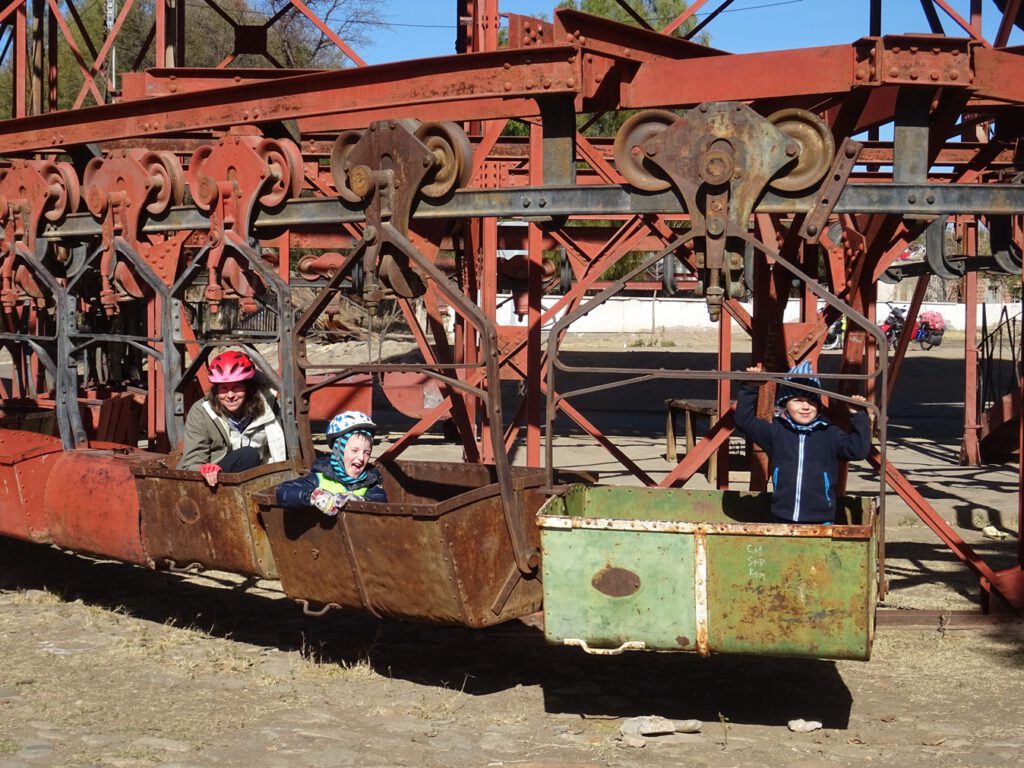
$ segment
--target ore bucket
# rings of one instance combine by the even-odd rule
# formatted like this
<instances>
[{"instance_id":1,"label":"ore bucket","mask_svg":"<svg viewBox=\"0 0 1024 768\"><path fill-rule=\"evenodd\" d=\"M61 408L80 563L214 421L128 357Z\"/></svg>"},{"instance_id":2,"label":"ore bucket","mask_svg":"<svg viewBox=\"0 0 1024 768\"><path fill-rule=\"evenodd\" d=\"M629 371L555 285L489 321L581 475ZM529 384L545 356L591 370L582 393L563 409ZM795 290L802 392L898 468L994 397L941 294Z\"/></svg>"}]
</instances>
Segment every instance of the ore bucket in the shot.
<instances>
[{"instance_id":1,"label":"ore bucket","mask_svg":"<svg viewBox=\"0 0 1024 768\"><path fill-rule=\"evenodd\" d=\"M398 460L379 464L388 503L349 502L337 517L326 516L313 508L285 510L277 506L272 490L256 496L285 594L306 604L354 609L377 616L480 628L535 612L541 608L542 589L535 575L520 575L503 509L495 469L492 465ZM530 548L540 548L536 514L546 498L539 490L546 480L544 470L512 467L513 491L521 497L521 524Z\"/></svg>"},{"instance_id":2,"label":"ore bucket","mask_svg":"<svg viewBox=\"0 0 1024 768\"><path fill-rule=\"evenodd\" d=\"M781 524L770 515L770 494L756 493L573 485L551 497L538 515L542 536L545 635L548 642L580 646L591 652L606 653L645 649L852 659L869 659L873 639L878 577L878 521L873 500L859 497L840 497L835 525Z\"/></svg>"}]
</instances>

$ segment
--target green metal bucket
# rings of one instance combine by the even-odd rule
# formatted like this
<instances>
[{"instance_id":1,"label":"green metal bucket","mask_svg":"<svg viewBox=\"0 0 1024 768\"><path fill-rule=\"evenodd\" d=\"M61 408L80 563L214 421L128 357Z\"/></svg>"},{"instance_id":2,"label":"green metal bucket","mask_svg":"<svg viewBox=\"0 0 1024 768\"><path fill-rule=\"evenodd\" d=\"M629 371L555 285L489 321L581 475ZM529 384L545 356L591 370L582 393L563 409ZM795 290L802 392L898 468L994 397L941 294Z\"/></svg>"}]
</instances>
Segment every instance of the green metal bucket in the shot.
<instances>
[{"instance_id":1,"label":"green metal bucket","mask_svg":"<svg viewBox=\"0 0 1024 768\"><path fill-rule=\"evenodd\" d=\"M577 645L592 653L616 653L629 649L666 650L868 660L872 646L878 579L878 532L874 501L859 497L840 498L836 525L791 525L772 522L769 494L574 485L548 500L537 515L542 539L545 636L550 643Z\"/></svg>"}]
</instances>

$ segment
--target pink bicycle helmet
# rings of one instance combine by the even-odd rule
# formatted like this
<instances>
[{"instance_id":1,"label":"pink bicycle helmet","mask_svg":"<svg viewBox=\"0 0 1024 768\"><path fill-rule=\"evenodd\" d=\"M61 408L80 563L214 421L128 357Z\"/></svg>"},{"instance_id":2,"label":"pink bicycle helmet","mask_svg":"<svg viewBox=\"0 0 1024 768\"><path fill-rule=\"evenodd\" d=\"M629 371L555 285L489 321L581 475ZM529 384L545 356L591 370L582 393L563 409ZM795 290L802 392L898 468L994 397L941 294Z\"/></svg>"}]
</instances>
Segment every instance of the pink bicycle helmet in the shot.
<instances>
[{"instance_id":1,"label":"pink bicycle helmet","mask_svg":"<svg viewBox=\"0 0 1024 768\"><path fill-rule=\"evenodd\" d=\"M208 365L210 383L234 383L252 379L256 373L254 365L248 356L240 352L230 351L221 354L212 359Z\"/></svg>"}]
</instances>

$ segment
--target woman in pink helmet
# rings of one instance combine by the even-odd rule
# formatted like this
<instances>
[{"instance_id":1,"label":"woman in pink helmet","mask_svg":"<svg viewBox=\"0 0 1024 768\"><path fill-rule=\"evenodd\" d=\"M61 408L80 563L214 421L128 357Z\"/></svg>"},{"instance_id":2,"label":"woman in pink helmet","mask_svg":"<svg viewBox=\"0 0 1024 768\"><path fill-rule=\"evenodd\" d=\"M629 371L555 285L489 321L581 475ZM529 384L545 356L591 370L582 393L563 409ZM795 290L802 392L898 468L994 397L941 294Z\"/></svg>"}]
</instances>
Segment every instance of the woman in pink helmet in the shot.
<instances>
[{"instance_id":1,"label":"woman in pink helmet","mask_svg":"<svg viewBox=\"0 0 1024 768\"><path fill-rule=\"evenodd\" d=\"M287 454L283 430L272 403L259 388L256 378L256 369L249 357L241 352L229 351L216 356L208 364L211 391L191 408L186 419L184 452L179 465L181 469L201 472L211 487L217 485L219 472L241 472L264 464L286 460Z\"/></svg>"}]
</instances>

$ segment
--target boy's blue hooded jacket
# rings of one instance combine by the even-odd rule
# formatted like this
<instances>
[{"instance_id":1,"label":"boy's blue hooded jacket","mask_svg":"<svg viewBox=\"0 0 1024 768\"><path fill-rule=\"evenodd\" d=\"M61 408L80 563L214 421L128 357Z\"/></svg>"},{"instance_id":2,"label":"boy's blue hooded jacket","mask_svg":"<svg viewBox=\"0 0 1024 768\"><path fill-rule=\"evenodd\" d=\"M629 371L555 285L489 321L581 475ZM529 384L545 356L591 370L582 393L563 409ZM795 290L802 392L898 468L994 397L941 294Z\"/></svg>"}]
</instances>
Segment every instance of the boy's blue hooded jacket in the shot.
<instances>
[{"instance_id":1,"label":"boy's blue hooded jacket","mask_svg":"<svg viewBox=\"0 0 1024 768\"><path fill-rule=\"evenodd\" d=\"M737 427L768 454L773 485L772 512L775 517L786 522L813 523L833 522L836 508L835 495L840 460L852 461L866 459L871 447L870 421L865 411L859 410L851 416L852 433L830 423L821 413L813 423L801 428L784 415L768 421L756 417L758 387L743 383L738 394L735 418Z\"/></svg>"}]
</instances>

